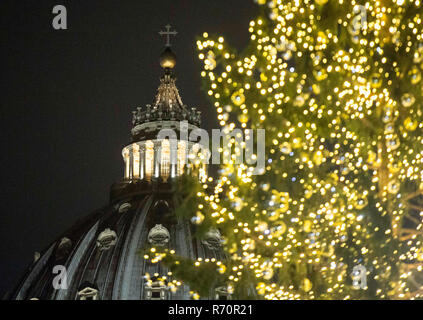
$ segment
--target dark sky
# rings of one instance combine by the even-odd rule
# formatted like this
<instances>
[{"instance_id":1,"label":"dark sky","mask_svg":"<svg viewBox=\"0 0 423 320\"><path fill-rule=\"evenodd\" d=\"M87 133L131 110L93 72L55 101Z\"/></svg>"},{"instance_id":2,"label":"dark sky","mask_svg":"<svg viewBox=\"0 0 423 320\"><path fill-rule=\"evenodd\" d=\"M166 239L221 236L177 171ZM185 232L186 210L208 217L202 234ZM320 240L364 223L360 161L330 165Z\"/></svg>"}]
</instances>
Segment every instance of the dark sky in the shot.
<instances>
[{"instance_id":1,"label":"dark sky","mask_svg":"<svg viewBox=\"0 0 423 320\"><path fill-rule=\"evenodd\" d=\"M110 185L123 176L121 149L130 141L131 110L152 102L161 72L158 61L164 42L157 34L168 22L180 33L173 41L173 51L179 56L176 68L177 83L185 104L202 109L204 128L217 127L215 111L200 88L200 65L196 58L195 39L205 31L223 35L229 43L241 50L248 42L248 23L258 12L253 0L141 0L88 0L58 0L54 1L12 0L0 0L1 66L0 72L1 82L1 147L0 280L0 297L16 282L33 258L33 252L42 250L78 219L107 203ZM53 17L52 8L58 4L66 5L68 13L68 30L53 30L51 23Z\"/></svg>"}]
</instances>

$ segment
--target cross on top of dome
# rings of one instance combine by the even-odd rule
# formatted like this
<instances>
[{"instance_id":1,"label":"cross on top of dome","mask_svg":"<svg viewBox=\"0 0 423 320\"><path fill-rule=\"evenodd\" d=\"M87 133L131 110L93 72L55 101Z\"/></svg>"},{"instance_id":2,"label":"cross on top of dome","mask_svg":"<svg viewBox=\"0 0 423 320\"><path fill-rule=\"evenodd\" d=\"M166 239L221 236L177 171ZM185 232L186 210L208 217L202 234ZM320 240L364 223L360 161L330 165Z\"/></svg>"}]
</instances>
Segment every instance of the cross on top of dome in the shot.
<instances>
[{"instance_id":1,"label":"cross on top of dome","mask_svg":"<svg viewBox=\"0 0 423 320\"><path fill-rule=\"evenodd\" d=\"M164 70L164 75L161 77L159 86L155 97L152 104L148 104L144 110L139 106L136 111L133 111L133 127L149 122L167 120L171 120L182 121L186 120L190 123L196 126L201 126L200 112L194 108L189 108L185 105L183 103L175 83L176 79L173 75L173 69L176 64L176 55L170 50L170 35L176 36L177 32L175 31L171 31L171 25L166 25L166 31L161 31L158 33L162 36L166 36L166 47L160 56L159 60L161 66Z\"/></svg>"},{"instance_id":2,"label":"cross on top of dome","mask_svg":"<svg viewBox=\"0 0 423 320\"><path fill-rule=\"evenodd\" d=\"M177 32L175 31L177 30L171 31L171 27L169 24L165 26L166 30L167 31L160 31L159 34L161 36L166 36L166 42L165 44L166 48L162 54L160 56L160 65L169 73L170 69L174 68L176 64L176 55L171 51L170 36L176 36Z\"/></svg>"},{"instance_id":3,"label":"cross on top of dome","mask_svg":"<svg viewBox=\"0 0 423 320\"><path fill-rule=\"evenodd\" d=\"M178 32L176 30L172 31L170 31L171 27L169 24L165 26L166 30L167 31L161 31L160 30L159 35L164 36L166 36L166 47L170 47L171 46L170 41L170 37L171 35L176 36Z\"/></svg>"}]
</instances>

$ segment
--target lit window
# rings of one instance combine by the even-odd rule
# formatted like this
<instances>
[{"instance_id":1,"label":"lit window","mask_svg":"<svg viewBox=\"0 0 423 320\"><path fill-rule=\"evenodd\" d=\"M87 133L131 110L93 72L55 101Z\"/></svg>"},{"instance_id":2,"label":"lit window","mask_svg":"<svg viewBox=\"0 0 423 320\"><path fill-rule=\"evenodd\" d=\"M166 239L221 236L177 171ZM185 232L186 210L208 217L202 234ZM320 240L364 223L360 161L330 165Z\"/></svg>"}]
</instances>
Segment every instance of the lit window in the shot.
<instances>
[{"instance_id":1,"label":"lit window","mask_svg":"<svg viewBox=\"0 0 423 320\"><path fill-rule=\"evenodd\" d=\"M170 145L169 140L166 139L162 141L161 148L161 176L165 182L168 178L170 173Z\"/></svg>"},{"instance_id":2,"label":"lit window","mask_svg":"<svg viewBox=\"0 0 423 320\"><path fill-rule=\"evenodd\" d=\"M182 175L184 170L184 168L186 161L186 142L184 141L180 141L178 142L177 159L177 175Z\"/></svg>"},{"instance_id":3,"label":"lit window","mask_svg":"<svg viewBox=\"0 0 423 320\"><path fill-rule=\"evenodd\" d=\"M139 178L140 168L140 149L138 144L133 144L133 150L132 148L133 156L133 178Z\"/></svg>"},{"instance_id":4,"label":"lit window","mask_svg":"<svg viewBox=\"0 0 423 320\"><path fill-rule=\"evenodd\" d=\"M124 149L123 154L125 165L125 172L124 177L127 179L129 179L129 175L130 163L129 153L128 149Z\"/></svg>"},{"instance_id":5,"label":"lit window","mask_svg":"<svg viewBox=\"0 0 423 320\"><path fill-rule=\"evenodd\" d=\"M145 145L145 169L146 179L149 180L150 180L153 173L154 163L154 143L151 141L147 141Z\"/></svg>"}]
</instances>

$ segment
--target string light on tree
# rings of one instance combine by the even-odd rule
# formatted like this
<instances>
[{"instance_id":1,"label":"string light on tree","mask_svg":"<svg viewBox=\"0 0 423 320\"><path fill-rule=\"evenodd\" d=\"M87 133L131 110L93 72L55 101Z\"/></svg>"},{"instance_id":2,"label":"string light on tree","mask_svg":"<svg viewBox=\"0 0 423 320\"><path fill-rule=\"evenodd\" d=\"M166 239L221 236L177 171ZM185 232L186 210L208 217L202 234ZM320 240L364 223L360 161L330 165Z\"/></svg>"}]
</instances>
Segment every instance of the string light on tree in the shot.
<instances>
[{"instance_id":1,"label":"string light on tree","mask_svg":"<svg viewBox=\"0 0 423 320\"><path fill-rule=\"evenodd\" d=\"M250 44L240 55L226 43L223 37L212 37L205 33L197 42L199 58L205 64L201 75L222 127L232 130L236 127L266 128L266 157L271 159L263 175L247 177L249 166L236 167L230 163L224 166L213 190L202 193L200 197L211 210L213 218L226 238L224 246L231 258L225 274L240 297L246 297L250 282L260 297L268 299L297 299L418 298L423 296L423 279L421 262L423 201L422 188L423 157L422 118L422 85L421 81L423 46L422 10L420 1L388 1L298 0L294 1L256 0L257 5L262 6L263 12L249 23ZM368 270L366 290L354 290L349 274L355 265L362 265Z\"/></svg>"}]
</instances>

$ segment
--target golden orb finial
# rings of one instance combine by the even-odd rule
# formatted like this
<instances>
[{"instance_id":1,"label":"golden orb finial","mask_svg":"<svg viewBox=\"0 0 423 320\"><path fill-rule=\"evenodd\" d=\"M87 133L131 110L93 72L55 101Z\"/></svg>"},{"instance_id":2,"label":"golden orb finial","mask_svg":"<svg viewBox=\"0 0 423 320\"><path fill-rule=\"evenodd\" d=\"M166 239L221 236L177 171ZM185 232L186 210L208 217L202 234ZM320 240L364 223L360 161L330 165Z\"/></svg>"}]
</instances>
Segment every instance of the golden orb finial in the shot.
<instances>
[{"instance_id":1,"label":"golden orb finial","mask_svg":"<svg viewBox=\"0 0 423 320\"><path fill-rule=\"evenodd\" d=\"M160 56L159 60L160 62L161 67L167 69L172 69L175 67L176 63L176 56L171 50L169 47L167 47Z\"/></svg>"}]
</instances>

